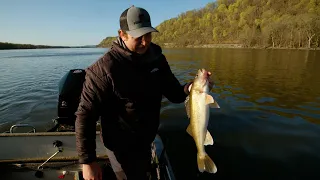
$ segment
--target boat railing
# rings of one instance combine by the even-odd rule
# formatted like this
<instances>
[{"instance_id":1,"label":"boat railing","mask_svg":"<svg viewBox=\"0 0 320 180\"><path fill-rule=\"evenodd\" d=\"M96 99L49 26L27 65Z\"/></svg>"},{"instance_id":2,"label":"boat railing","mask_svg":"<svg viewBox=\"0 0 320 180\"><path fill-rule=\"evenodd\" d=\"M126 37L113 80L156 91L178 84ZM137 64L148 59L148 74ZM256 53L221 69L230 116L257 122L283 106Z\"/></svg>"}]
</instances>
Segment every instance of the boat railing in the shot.
<instances>
[{"instance_id":1,"label":"boat railing","mask_svg":"<svg viewBox=\"0 0 320 180\"><path fill-rule=\"evenodd\" d=\"M21 128L25 128L28 127L32 129L24 133L36 133L36 128L33 126L29 124L23 123L25 124L16 124L11 126L9 130L10 131L5 131L1 133L3 134L8 133L12 133L16 132L14 130Z\"/></svg>"},{"instance_id":2,"label":"boat railing","mask_svg":"<svg viewBox=\"0 0 320 180\"><path fill-rule=\"evenodd\" d=\"M33 129L27 133L29 133L34 132L32 133L36 133L36 128L34 126L27 124L14 124L16 125L12 125L10 129L10 133L11 133L15 132L13 130L17 128L25 127L29 127Z\"/></svg>"}]
</instances>

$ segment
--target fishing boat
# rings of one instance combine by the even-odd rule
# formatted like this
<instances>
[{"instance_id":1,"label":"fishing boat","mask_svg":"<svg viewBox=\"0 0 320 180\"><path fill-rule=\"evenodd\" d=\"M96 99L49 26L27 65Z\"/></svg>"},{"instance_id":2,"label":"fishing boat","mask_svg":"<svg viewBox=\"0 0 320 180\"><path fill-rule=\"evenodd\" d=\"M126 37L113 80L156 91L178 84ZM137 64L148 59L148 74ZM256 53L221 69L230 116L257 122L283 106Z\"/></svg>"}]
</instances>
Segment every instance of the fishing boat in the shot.
<instances>
[{"instance_id":1,"label":"fishing boat","mask_svg":"<svg viewBox=\"0 0 320 180\"><path fill-rule=\"evenodd\" d=\"M85 71L81 69L72 69L63 76L59 83L58 117L53 119L54 125L45 132L37 132L36 128L30 124L15 124L7 131L0 134L0 156L1 180L32 180L36 179L53 180L57 179L72 180L79 180L83 179L81 166L78 162L78 157L76 149L76 143L74 125L74 113L77 107L78 101L85 75ZM150 162L153 168L150 179L173 180L175 179L165 148L160 136L157 135L151 147L152 153L152 158ZM97 161L102 168L103 179L111 180L116 178L107 155L106 154L107 150L100 139L100 132L99 130L100 124L98 120L96 135L96 147Z\"/></svg>"}]
</instances>

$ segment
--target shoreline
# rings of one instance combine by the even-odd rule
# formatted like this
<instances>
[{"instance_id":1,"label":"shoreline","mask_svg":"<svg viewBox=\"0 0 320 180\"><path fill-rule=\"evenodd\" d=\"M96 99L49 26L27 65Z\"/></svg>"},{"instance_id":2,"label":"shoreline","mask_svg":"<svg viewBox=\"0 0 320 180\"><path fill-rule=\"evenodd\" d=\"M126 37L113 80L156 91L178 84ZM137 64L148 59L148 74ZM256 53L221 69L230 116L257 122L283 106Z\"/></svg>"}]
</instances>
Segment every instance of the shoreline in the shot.
<instances>
[{"instance_id":1,"label":"shoreline","mask_svg":"<svg viewBox=\"0 0 320 180\"><path fill-rule=\"evenodd\" d=\"M280 47L258 47L260 46L247 47L241 44L212 44L192 45L183 46L179 45L176 45L172 43L166 43L162 44L157 44L159 45L163 48L171 49L180 48L191 48L189 49L196 48L223 48L242 49L254 49L279 50L320 50L320 47L316 48L310 48L302 47L298 48ZM111 47L92 46L76 47L78 46L72 47L60 46L62 47L56 46L58 47L48 47L24 48L18 48L4 49L0 49L0 51L3 50L14 50L41 49L63 49L82 48L109 48Z\"/></svg>"},{"instance_id":2,"label":"shoreline","mask_svg":"<svg viewBox=\"0 0 320 180\"><path fill-rule=\"evenodd\" d=\"M18 48L4 49L0 49L0 51L7 50L32 50L47 49L77 49L75 48L79 49L94 48L99 48L97 47L52 47L48 48Z\"/></svg>"},{"instance_id":3,"label":"shoreline","mask_svg":"<svg viewBox=\"0 0 320 180\"><path fill-rule=\"evenodd\" d=\"M54 45L44 45L26 44L20 44L5 42L0 42L0 50L17 50L34 49L58 49L75 48L88 48L97 47L97 45L90 45L76 46L72 46Z\"/></svg>"},{"instance_id":4,"label":"shoreline","mask_svg":"<svg viewBox=\"0 0 320 180\"><path fill-rule=\"evenodd\" d=\"M241 44L212 44L194 45L190 45L184 46L174 45L170 43L170 44L165 43L165 44L160 45L164 48L225 48L242 49L267 49L267 50L271 49L271 50L273 49L278 50L276 49L287 50L320 50L320 47L316 48L310 48L302 47L298 48L280 47L263 47L259 46L247 47Z\"/></svg>"}]
</instances>

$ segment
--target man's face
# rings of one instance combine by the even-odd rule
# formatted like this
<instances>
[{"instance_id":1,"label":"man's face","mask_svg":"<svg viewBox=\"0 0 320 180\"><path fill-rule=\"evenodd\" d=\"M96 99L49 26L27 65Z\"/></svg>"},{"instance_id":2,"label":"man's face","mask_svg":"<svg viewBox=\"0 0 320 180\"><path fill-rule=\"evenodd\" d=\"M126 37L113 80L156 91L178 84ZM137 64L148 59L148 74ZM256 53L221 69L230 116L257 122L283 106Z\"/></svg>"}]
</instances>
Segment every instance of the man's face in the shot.
<instances>
[{"instance_id":1,"label":"man's face","mask_svg":"<svg viewBox=\"0 0 320 180\"><path fill-rule=\"evenodd\" d=\"M139 54L144 54L148 49L150 45L152 38L151 32L137 38L135 38L127 34L127 36L123 36L121 37L122 39L125 43L128 49Z\"/></svg>"}]
</instances>

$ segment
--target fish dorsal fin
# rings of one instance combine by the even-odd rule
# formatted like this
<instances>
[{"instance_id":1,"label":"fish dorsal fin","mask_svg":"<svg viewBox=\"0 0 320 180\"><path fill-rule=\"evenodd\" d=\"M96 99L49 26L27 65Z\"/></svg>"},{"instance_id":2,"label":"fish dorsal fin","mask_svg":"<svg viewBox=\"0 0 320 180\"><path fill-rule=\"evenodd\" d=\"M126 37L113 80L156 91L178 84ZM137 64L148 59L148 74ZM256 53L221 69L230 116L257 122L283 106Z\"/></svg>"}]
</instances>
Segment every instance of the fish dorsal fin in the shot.
<instances>
[{"instance_id":1,"label":"fish dorsal fin","mask_svg":"<svg viewBox=\"0 0 320 180\"><path fill-rule=\"evenodd\" d=\"M190 114L191 116L190 111L190 103L189 99L190 101L190 96L187 96L185 101L185 105L188 118L191 118Z\"/></svg>"},{"instance_id":2,"label":"fish dorsal fin","mask_svg":"<svg viewBox=\"0 0 320 180\"><path fill-rule=\"evenodd\" d=\"M189 124L186 130L189 135L193 137L192 132L191 125Z\"/></svg>"},{"instance_id":3,"label":"fish dorsal fin","mask_svg":"<svg viewBox=\"0 0 320 180\"><path fill-rule=\"evenodd\" d=\"M205 140L204 139L204 144L205 146L209 145L213 145L214 142L212 137L209 131L207 129Z\"/></svg>"},{"instance_id":4,"label":"fish dorsal fin","mask_svg":"<svg viewBox=\"0 0 320 180\"><path fill-rule=\"evenodd\" d=\"M213 103L214 103L214 100L212 96L208 94L206 94L206 105Z\"/></svg>"}]
</instances>

